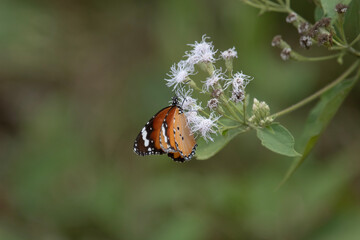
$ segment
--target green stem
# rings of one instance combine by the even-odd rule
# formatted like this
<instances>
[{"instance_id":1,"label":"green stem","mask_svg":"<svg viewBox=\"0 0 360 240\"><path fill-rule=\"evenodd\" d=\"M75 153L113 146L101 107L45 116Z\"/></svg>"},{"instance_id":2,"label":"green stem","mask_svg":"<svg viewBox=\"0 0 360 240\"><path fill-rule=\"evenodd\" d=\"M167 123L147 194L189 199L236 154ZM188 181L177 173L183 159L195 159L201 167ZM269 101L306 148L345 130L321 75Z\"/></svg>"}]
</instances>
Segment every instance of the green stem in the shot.
<instances>
[{"instance_id":1,"label":"green stem","mask_svg":"<svg viewBox=\"0 0 360 240\"><path fill-rule=\"evenodd\" d=\"M360 34L358 34L356 38L351 42L349 46L353 46L356 42L360 40Z\"/></svg>"},{"instance_id":2,"label":"green stem","mask_svg":"<svg viewBox=\"0 0 360 240\"><path fill-rule=\"evenodd\" d=\"M243 112L240 111L234 102L230 101L230 103L239 113L243 118L244 116Z\"/></svg>"},{"instance_id":3,"label":"green stem","mask_svg":"<svg viewBox=\"0 0 360 240\"><path fill-rule=\"evenodd\" d=\"M355 56L360 57L360 52L351 47L348 48L348 49L350 53L354 54Z\"/></svg>"},{"instance_id":4,"label":"green stem","mask_svg":"<svg viewBox=\"0 0 360 240\"><path fill-rule=\"evenodd\" d=\"M225 131L226 130L238 128L244 126L242 125L238 125L234 126L227 126L223 128L220 129L223 131Z\"/></svg>"},{"instance_id":5,"label":"green stem","mask_svg":"<svg viewBox=\"0 0 360 240\"><path fill-rule=\"evenodd\" d=\"M224 95L221 95L220 98L233 117L237 119L238 122L242 122L242 121L239 117L235 112L231 106L230 106L228 101L226 99Z\"/></svg>"},{"instance_id":6,"label":"green stem","mask_svg":"<svg viewBox=\"0 0 360 240\"><path fill-rule=\"evenodd\" d=\"M331 59L339 57L342 53L339 53L331 55L318 57L306 57L301 55L297 53L292 51L291 54L291 56L295 59L299 61L322 61Z\"/></svg>"},{"instance_id":7,"label":"green stem","mask_svg":"<svg viewBox=\"0 0 360 240\"><path fill-rule=\"evenodd\" d=\"M244 120L244 124L248 123L247 122L246 111L246 94L244 90L244 96L245 96L243 100L243 112L244 116L243 114Z\"/></svg>"},{"instance_id":8,"label":"green stem","mask_svg":"<svg viewBox=\"0 0 360 240\"><path fill-rule=\"evenodd\" d=\"M244 0L244 3L249 5L253 7L261 9L262 11L266 11L281 12L286 12L288 11L284 8L275 7L265 6L262 4L257 4L247 0Z\"/></svg>"},{"instance_id":9,"label":"green stem","mask_svg":"<svg viewBox=\"0 0 360 240\"><path fill-rule=\"evenodd\" d=\"M290 0L286 0L286 7L289 8L290 8Z\"/></svg>"},{"instance_id":10,"label":"green stem","mask_svg":"<svg viewBox=\"0 0 360 240\"><path fill-rule=\"evenodd\" d=\"M298 109L299 108L314 100L333 87L348 77L356 68L359 64L360 60L356 60L345 72L332 82L315 93L306 98L299 102L285 109L270 116L274 118L274 119L278 117L286 114Z\"/></svg>"},{"instance_id":11,"label":"green stem","mask_svg":"<svg viewBox=\"0 0 360 240\"><path fill-rule=\"evenodd\" d=\"M344 21L344 17L343 14L338 14L338 27L340 34L341 37L344 43L347 44L347 42L343 26Z\"/></svg>"}]
</instances>

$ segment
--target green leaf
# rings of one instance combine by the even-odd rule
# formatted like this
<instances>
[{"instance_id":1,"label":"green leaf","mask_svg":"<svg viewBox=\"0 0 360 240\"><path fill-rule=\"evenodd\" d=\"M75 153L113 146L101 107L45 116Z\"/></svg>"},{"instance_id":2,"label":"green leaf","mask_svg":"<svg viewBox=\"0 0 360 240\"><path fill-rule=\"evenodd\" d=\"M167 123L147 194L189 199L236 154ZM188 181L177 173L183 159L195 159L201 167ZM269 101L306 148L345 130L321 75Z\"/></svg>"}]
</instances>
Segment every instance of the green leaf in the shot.
<instances>
[{"instance_id":1,"label":"green leaf","mask_svg":"<svg viewBox=\"0 0 360 240\"><path fill-rule=\"evenodd\" d=\"M347 40L350 42L356 38L359 33L360 35L360 1L352 1L346 13L345 17L344 28ZM360 41L359 41L353 46L356 48L360 48Z\"/></svg>"},{"instance_id":2,"label":"green leaf","mask_svg":"<svg viewBox=\"0 0 360 240\"><path fill-rule=\"evenodd\" d=\"M337 18L337 12L335 11L335 7L338 3L342 3L348 5L349 5L352 0L321 0L321 3L325 16L330 17L332 20L333 23Z\"/></svg>"},{"instance_id":3,"label":"green leaf","mask_svg":"<svg viewBox=\"0 0 360 240\"><path fill-rule=\"evenodd\" d=\"M322 17L323 19L324 13L323 9L319 6L316 6L314 13L314 20L317 21L319 21Z\"/></svg>"},{"instance_id":4,"label":"green leaf","mask_svg":"<svg viewBox=\"0 0 360 240\"><path fill-rule=\"evenodd\" d=\"M295 142L293 137L289 131L283 126L278 123L274 123L269 126L262 128L258 128L257 131L257 136L261 141L262 145L274 152L279 154L291 157L300 156L300 154L296 152L294 148L294 144Z\"/></svg>"},{"instance_id":5,"label":"green leaf","mask_svg":"<svg viewBox=\"0 0 360 240\"><path fill-rule=\"evenodd\" d=\"M356 81L357 77L342 81L331 89L323 94L317 104L310 113L307 121L305 127L303 138L305 141L305 145L302 152L302 157L298 158L290 167L287 172L280 184L279 187L285 183L292 175L296 170L303 162L309 154L317 142L319 138L331 120L334 116Z\"/></svg>"},{"instance_id":6,"label":"green leaf","mask_svg":"<svg viewBox=\"0 0 360 240\"><path fill-rule=\"evenodd\" d=\"M248 129L245 127L240 125L240 126L223 131L222 134L217 134L214 138L213 136L214 141L209 141L207 142L203 139L202 138L197 142L198 146L196 153L196 158L199 160L205 160L213 156L223 148L236 136L241 133L245 132ZM233 121L221 121L224 125L229 127L234 126L235 126L240 123L237 123Z\"/></svg>"}]
</instances>

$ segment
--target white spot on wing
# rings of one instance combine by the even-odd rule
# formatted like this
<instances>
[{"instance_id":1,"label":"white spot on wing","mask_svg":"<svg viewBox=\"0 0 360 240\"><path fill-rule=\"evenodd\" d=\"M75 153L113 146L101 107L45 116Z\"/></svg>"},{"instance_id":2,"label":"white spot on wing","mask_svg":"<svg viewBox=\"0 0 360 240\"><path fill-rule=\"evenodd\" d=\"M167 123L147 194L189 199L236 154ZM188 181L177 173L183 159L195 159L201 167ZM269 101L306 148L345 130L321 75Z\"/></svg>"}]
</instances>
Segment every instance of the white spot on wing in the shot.
<instances>
[{"instance_id":1,"label":"white spot on wing","mask_svg":"<svg viewBox=\"0 0 360 240\"><path fill-rule=\"evenodd\" d=\"M144 146L147 147L149 144L149 140L146 138L147 134L146 128L144 127L141 132L142 133L142 137L144 142Z\"/></svg>"},{"instance_id":2,"label":"white spot on wing","mask_svg":"<svg viewBox=\"0 0 360 240\"><path fill-rule=\"evenodd\" d=\"M165 143L166 142L168 141L165 133L164 123L162 126L162 130Z\"/></svg>"}]
</instances>

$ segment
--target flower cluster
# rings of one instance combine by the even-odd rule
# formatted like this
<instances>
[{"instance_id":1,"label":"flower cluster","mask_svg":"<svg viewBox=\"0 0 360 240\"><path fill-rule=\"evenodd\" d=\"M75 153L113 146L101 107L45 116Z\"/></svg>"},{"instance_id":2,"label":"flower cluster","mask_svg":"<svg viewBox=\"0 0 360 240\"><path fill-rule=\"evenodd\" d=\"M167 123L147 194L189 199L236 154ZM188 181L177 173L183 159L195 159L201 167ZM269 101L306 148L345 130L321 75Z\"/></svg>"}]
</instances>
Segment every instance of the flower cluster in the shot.
<instances>
[{"instance_id":1,"label":"flower cluster","mask_svg":"<svg viewBox=\"0 0 360 240\"><path fill-rule=\"evenodd\" d=\"M291 24L296 27L299 34L299 43L302 48L308 49L315 44L321 45L329 48L333 46L335 40L332 38L337 34L334 30L334 28L332 25L332 19L328 17L323 17L313 24L311 24L303 19L300 15L299 17L295 12L290 12L286 18L286 22ZM277 47L281 49L281 53L280 55L283 60L287 60L291 58L298 60L304 59L299 54L294 52L288 43L283 40L279 34L272 39L271 46ZM342 22L343 16L346 12L348 8L346 4L338 3L333 11L337 11L338 21Z\"/></svg>"},{"instance_id":2,"label":"flower cluster","mask_svg":"<svg viewBox=\"0 0 360 240\"><path fill-rule=\"evenodd\" d=\"M170 72L165 80L168 87L171 87L180 100L181 106L187 118L188 124L192 132L208 141L209 140L214 141L212 134L217 134L224 126L219 118L227 118L245 125L246 120L244 116L242 108L236 105L245 106L245 102L246 94L245 89L253 77L247 75L242 72L233 72L233 60L238 57L235 47L230 48L224 51L218 51L206 35L204 35L201 41L188 45L192 48L184 54L185 59L175 64L171 67ZM208 75L205 79L197 81L192 77L198 74L198 69L205 71ZM206 107L202 107L200 102L194 95L200 95L201 98L208 97ZM221 67L214 66L222 60L225 66L225 70ZM197 83L203 84L198 88ZM220 53L217 57L218 52Z\"/></svg>"}]
</instances>

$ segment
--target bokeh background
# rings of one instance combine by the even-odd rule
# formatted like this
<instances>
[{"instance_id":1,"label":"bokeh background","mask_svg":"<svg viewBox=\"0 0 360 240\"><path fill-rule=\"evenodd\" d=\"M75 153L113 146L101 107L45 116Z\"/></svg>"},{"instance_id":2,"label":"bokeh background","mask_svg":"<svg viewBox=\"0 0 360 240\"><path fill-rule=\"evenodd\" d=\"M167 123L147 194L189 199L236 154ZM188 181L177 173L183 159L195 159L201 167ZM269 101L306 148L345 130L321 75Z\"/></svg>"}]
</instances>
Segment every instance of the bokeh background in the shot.
<instances>
[{"instance_id":1,"label":"bokeh background","mask_svg":"<svg viewBox=\"0 0 360 240\"><path fill-rule=\"evenodd\" d=\"M280 33L295 49L299 49L297 31L285 21L286 15L270 13L259 16L258 11L235 0L182 0L129 1L63 0L0 0L0 239L9 240L35 239L40 240L77 240L148 239L152 240L191 239L360 239L360 187L359 154L360 137L359 84L354 88L312 154L289 182L278 191L273 191L294 159L279 156L263 148L253 132L240 135L214 157L205 161L193 160L185 164L175 163L165 156L139 157L132 152L133 141L145 122L171 99L172 93L163 81L171 65L179 60L189 48L186 44L201 40L203 34L210 36L216 48L223 50L235 46L239 54L234 67L256 78L248 87L249 94L267 102L274 113L310 94L336 77L344 70L351 59L346 59L343 67L334 61L315 63L284 62L279 58L279 50L270 47L273 36ZM307 114L313 104L279 119L299 141ZM314 6L311 1L294 1L293 8L312 21ZM327 52L316 46L309 50L300 50L304 55L317 56Z\"/></svg>"}]
</instances>

